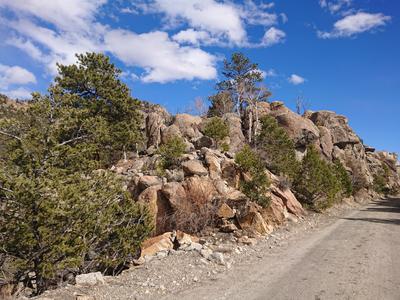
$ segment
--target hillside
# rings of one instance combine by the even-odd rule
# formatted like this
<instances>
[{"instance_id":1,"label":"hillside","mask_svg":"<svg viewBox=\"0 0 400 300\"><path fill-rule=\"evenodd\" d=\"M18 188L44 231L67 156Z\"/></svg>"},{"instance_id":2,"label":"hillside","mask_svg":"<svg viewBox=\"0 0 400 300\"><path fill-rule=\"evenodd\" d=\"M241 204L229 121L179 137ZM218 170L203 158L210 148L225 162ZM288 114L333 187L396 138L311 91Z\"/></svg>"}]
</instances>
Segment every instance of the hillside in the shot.
<instances>
[{"instance_id":1,"label":"hillside","mask_svg":"<svg viewBox=\"0 0 400 300\"><path fill-rule=\"evenodd\" d=\"M80 64L60 67L60 73L46 95L34 95L34 101L20 105L9 99L2 99L0 115L0 187L1 191L0 240L5 246L1 251L2 285L10 284L16 292L22 284L25 295L37 295L49 288L86 280L79 274L100 271L108 275L116 275L133 264L140 265L156 257L166 256L176 249L198 251L210 262L224 264L223 256L211 250L196 236L209 237L220 231L236 243L248 245L255 243L257 238L270 234L289 221L300 221L310 212L321 212L340 203L365 202L385 196L398 194L400 187L400 175L397 155L367 147L349 125L347 118L330 111L307 111L302 115L293 112L280 101L269 101L270 93L259 85L262 76L246 58L234 56L228 68L238 71L235 60L241 59L242 69L221 83L208 112L201 115L180 114L172 115L162 107L131 98L128 88L119 80L119 71L101 54L78 56Z\"/></svg>"}]
</instances>

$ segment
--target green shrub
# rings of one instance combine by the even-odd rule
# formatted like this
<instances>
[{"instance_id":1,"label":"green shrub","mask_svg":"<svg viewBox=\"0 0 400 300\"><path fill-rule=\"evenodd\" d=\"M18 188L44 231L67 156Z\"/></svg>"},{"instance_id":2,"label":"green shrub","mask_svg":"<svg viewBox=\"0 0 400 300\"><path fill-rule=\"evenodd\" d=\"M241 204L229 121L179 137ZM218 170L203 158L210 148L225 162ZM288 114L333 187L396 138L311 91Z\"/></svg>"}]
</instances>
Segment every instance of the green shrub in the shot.
<instances>
[{"instance_id":1,"label":"green shrub","mask_svg":"<svg viewBox=\"0 0 400 300\"><path fill-rule=\"evenodd\" d=\"M257 144L262 152L262 158L265 159L268 169L278 175L286 175L289 179L293 181L297 175L299 168L299 163L296 159L295 149L294 144L283 128L279 127L277 121L271 116L266 116L261 119L261 129L257 139Z\"/></svg>"},{"instance_id":2,"label":"green shrub","mask_svg":"<svg viewBox=\"0 0 400 300\"><path fill-rule=\"evenodd\" d=\"M220 147L223 152L228 152L230 149L230 147L228 143L225 142L221 144L221 147Z\"/></svg>"},{"instance_id":3,"label":"green shrub","mask_svg":"<svg viewBox=\"0 0 400 300\"><path fill-rule=\"evenodd\" d=\"M182 137L176 136L175 136L170 138L167 142L161 145L158 152L161 156L161 161L159 167L163 170L173 167L177 166L180 160L181 156L185 153L186 147L186 146Z\"/></svg>"},{"instance_id":4,"label":"green shrub","mask_svg":"<svg viewBox=\"0 0 400 300\"><path fill-rule=\"evenodd\" d=\"M259 204L264 207L268 206L270 199L266 196L270 183L268 178L265 172L266 171L263 163L259 156L249 147L251 146L245 145L242 150L237 153L235 157L235 161L238 165L240 167L241 171L250 175L250 178L245 180L241 180L240 185L241 191L253 201Z\"/></svg>"},{"instance_id":5,"label":"green shrub","mask_svg":"<svg viewBox=\"0 0 400 300\"><path fill-rule=\"evenodd\" d=\"M209 119L208 119L203 132L207 136L213 138L216 142L218 148L220 142L229 135L229 127L228 125L222 118L218 117L213 117Z\"/></svg>"},{"instance_id":6,"label":"green shrub","mask_svg":"<svg viewBox=\"0 0 400 300\"><path fill-rule=\"evenodd\" d=\"M387 195L391 193L391 191L388 185L390 175L390 171L387 165L383 163L380 172L376 174L374 174L373 179L373 188L376 192L380 194Z\"/></svg>"},{"instance_id":7,"label":"green shrub","mask_svg":"<svg viewBox=\"0 0 400 300\"><path fill-rule=\"evenodd\" d=\"M335 160L334 163L334 170L336 178L339 180L341 186L341 190L344 196L349 197L352 195L353 191L353 185L352 180L349 174L343 165L340 161L341 160Z\"/></svg>"},{"instance_id":8,"label":"green shrub","mask_svg":"<svg viewBox=\"0 0 400 300\"><path fill-rule=\"evenodd\" d=\"M319 154L315 148L311 146L307 149L307 153L302 162L300 172L294 182L294 189L299 200L303 203L318 211L325 209L333 205L336 200L338 200L339 193L341 190L341 184L335 173L334 167L321 158Z\"/></svg>"},{"instance_id":9,"label":"green shrub","mask_svg":"<svg viewBox=\"0 0 400 300\"><path fill-rule=\"evenodd\" d=\"M55 283L60 272L68 268L73 268L83 273L95 270L101 270L107 272L116 272L139 253L142 240L150 234L152 230L150 217L146 209L133 201L128 193L123 191L121 183L111 173L94 174L89 177L83 177L79 174L41 178L32 179L23 175L11 174L9 169L6 174L2 172L2 186L8 190L1 195L5 197L4 206L0 213L0 234L1 252L13 258L15 266L18 271L15 275L16 282L27 278L28 272L34 272L34 279L37 285L36 295L42 292L51 284Z\"/></svg>"}]
</instances>

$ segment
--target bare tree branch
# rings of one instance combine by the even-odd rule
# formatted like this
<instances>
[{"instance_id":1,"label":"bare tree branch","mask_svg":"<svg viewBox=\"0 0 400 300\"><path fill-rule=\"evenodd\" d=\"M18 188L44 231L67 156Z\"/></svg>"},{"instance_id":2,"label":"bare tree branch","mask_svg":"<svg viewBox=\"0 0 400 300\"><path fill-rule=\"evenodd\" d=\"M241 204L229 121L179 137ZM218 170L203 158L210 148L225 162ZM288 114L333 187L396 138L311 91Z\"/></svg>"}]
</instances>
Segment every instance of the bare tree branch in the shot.
<instances>
[{"instance_id":1,"label":"bare tree branch","mask_svg":"<svg viewBox=\"0 0 400 300\"><path fill-rule=\"evenodd\" d=\"M63 142L58 145L61 146L62 146L76 141L84 139L88 137L88 135L85 135L81 136L74 138L71 139Z\"/></svg>"},{"instance_id":2,"label":"bare tree branch","mask_svg":"<svg viewBox=\"0 0 400 300\"><path fill-rule=\"evenodd\" d=\"M5 132L0 130L0 134L16 139L21 142L22 140L21 138L15 135Z\"/></svg>"}]
</instances>

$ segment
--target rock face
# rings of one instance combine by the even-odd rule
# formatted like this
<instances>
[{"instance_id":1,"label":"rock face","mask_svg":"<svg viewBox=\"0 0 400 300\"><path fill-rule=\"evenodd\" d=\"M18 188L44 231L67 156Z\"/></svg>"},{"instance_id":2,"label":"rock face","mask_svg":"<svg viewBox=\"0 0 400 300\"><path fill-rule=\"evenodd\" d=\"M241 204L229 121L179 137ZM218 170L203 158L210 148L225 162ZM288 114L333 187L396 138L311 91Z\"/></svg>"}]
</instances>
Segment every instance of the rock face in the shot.
<instances>
[{"instance_id":1,"label":"rock face","mask_svg":"<svg viewBox=\"0 0 400 300\"><path fill-rule=\"evenodd\" d=\"M277 120L279 125L283 127L291 138L293 139L297 148L304 148L308 145L314 143L320 136L318 128L313 122L308 119L301 116L293 112L284 106L282 102L273 102L270 106L271 109L270 114L272 116Z\"/></svg>"},{"instance_id":2,"label":"rock face","mask_svg":"<svg viewBox=\"0 0 400 300\"><path fill-rule=\"evenodd\" d=\"M360 144L361 141L348 124L348 120L346 117L342 116L330 111L319 111L312 114L311 113L310 120L318 126L323 126L328 129L332 137L332 144L341 148L349 144Z\"/></svg>"},{"instance_id":3,"label":"rock face","mask_svg":"<svg viewBox=\"0 0 400 300\"><path fill-rule=\"evenodd\" d=\"M158 147L161 141L161 131L164 124L164 120L163 120L162 116L154 112L147 114L146 121L146 126L147 146L148 148L152 146Z\"/></svg>"},{"instance_id":4,"label":"rock face","mask_svg":"<svg viewBox=\"0 0 400 300\"><path fill-rule=\"evenodd\" d=\"M309 118L319 127L321 132L320 147L323 154L331 161L336 159L340 160L345 167L350 170L353 176L353 181L360 186L367 186L372 184L373 178L368 163L364 145L363 145L361 140L354 132L348 124L348 119L345 117L330 111L320 111L309 114Z\"/></svg>"},{"instance_id":5,"label":"rock face","mask_svg":"<svg viewBox=\"0 0 400 300\"><path fill-rule=\"evenodd\" d=\"M202 122L202 118L197 116L193 116L188 114L177 114L173 123L173 125L177 126L184 137L191 141L201 137L202 135L199 129Z\"/></svg>"},{"instance_id":6,"label":"rock face","mask_svg":"<svg viewBox=\"0 0 400 300\"><path fill-rule=\"evenodd\" d=\"M299 161L306 153L307 146L314 145L327 161L340 160L353 177L353 182L361 187L354 197L366 198L374 195L368 187L372 186L374 175L380 174L387 169L390 177L389 188L400 188L400 175L397 155L386 152L376 152L373 148L364 146L361 140L350 127L346 118L329 111L306 112L303 117L291 111L280 102L263 102L254 107L245 109L245 114L241 117L234 113L226 113L223 118L229 126L229 136L226 140L230 147L230 152L223 152L215 149L215 141L201 133L205 123L204 118L179 113L174 118L157 106L147 109L144 113L146 118L145 131L147 138L147 147L142 155L131 155L127 161L120 162L113 167L114 171L126 179L128 189L137 201L147 204L154 218L155 234L160 234L174 229L168 219L178 210L194 201L215 206L215 214L219 219L220 230L224 232L233 232L241 230L251 235L267 234L287 220L296 220L303 217L306 212L290 189L281 189L278 178L270 172L269 176L272 183L269 191L270 205L264 208L249 200L240 190L240 182L247 178L235 163L234 156L254 135L260 128L260 119L267 115L274 117L278 123L294 141ZM173 136L182 137L187 145L187 152L182 157L181 166L166 170L162 174L156 170L160 157L156 152L159 145L166 142ZM166 248L171 247L166 237Z\"/></svg>"},{"instance_id":7,"label":"rock face","mask_svg":"<svg viewBox=\"0 0 400 300\"><path fill-rule=\"evenodd\" d=\"M229 125L229 141L230 151L235 152L239 151L244 145L245 143L245 137L243 133L242 126L242 121L240 117L236 114L234 113L228 113L223 116L224 121Z\"/></svg>"}]
</instances>

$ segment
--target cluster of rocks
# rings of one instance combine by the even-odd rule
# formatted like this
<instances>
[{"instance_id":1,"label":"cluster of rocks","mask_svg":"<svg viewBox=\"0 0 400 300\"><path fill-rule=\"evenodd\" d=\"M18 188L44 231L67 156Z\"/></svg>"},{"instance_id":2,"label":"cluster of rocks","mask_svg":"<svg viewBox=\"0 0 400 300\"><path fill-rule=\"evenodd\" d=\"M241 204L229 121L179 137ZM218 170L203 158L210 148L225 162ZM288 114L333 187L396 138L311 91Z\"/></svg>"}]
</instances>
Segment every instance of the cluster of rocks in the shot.
<instances>
[{"instance_id":1,"label":"cluster of rocks","mask_svg":"<svg viewBox=\"0 0 400 300\"><path fill-rule=\"evenodd\" d=\"M271 199L270 206L264 208L249 200L239 189L240 180L248 180L247 174L243 174L234 161L235 153L244 146L256 128L260 128L260 119L266 115L272 116L294 141L297 156L300 161L305 154L309 145L314 145L325 159L329 161L339 160L352 175L354 184L361 186L354 197L365 200L375 196L371 188L374 174L381 172L383 165L387 165L390 171L389 187L400 187L397 155L385 152L377 152L372 148L364 145L362 141L349 126L347 118L330 111L307 112L302 116L288 109L282 102L276 101L271 103L261 102L253 109L248 108L243 117L233 113L224 114L223 118L229 126L229 135L225 141L230 147L229 153L215 149L215 142L209 137L202 134L207 118L185 114L172 116L160 106L149 105L143 112L145 121L143 127L147 137L147 145L140 154L132 154L130 158L119 162L112 168L125 179L127 188L138 201L147 204L154 217L155 235L168 232L174 229L168 218L188 201L192 201L191 197L200 191L204 201L215 203L219 219L218 226L220 231L230 233L243 231L250 236L269 234L288 219L295 220L302 217L304 213L302 206L289 188L283 188L276 176L268 171L272 184L267 196ZM160 159L156 149L173 136L180 136L186 143L186 152L183 156L179 167L167 170L161 175L157 169ZM166 241L163 235L161 241Z\"/></svg>"}]
</instances>

